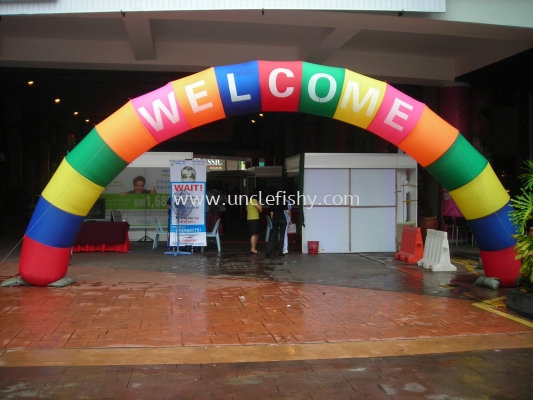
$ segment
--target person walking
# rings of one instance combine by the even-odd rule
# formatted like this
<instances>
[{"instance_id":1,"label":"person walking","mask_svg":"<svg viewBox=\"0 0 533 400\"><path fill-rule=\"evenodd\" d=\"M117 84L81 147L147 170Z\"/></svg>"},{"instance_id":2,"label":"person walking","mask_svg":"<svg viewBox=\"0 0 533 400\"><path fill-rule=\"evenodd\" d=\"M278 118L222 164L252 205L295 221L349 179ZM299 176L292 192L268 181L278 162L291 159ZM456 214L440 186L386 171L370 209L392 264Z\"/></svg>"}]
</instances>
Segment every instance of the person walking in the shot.
<instances>
[{"instance_id":1,"label":"person walking","mask_svg":"<svg viewBox=\"0 0 533 400\"><path fill-rule=\"evenodd\" d=\"M278 237L278 231L279 233L279 241L278 256L285 256L283 250L285 233L287 225L286 215L287 205L283 202L279 203L277 199L283 199L283 192L273 192L276 201L271 205L269 205L270 217L272 221L272 228L266 250L266 256L268 259L271 255L276 241Z\"/></svg>"},{"instance_id":2,"label":"person walking","mask_svg":"<svg viewBox=\"0 0 533 400\"><path fill-rule=\"evenodd\" d=\"M259 227L260 213L262 210L262 206L259 202L259 192L256 188L249 192L247 206L247 219L249 232L251 236L250 241L252 254L261 254L256 248L259 235Z\"/></svg>"}]
</instances>

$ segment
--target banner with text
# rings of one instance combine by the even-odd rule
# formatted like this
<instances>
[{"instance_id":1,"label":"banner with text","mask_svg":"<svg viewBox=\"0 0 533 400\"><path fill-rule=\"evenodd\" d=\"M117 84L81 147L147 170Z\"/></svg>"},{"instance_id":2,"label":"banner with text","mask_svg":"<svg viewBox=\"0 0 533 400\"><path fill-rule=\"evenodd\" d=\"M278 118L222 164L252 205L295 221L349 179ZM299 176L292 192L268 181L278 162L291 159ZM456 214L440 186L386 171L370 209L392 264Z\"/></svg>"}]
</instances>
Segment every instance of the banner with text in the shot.
<instances>
[{"instance_id":1,"label":"banner with text","mask_svg":"<svg viewBox=\"0 0 533 400\"><path fill-rule=\"evenodd\" d=\"M206 246L206 240L205 201L206 185L206 160L194 159L192 160L176 160L170 162L171 195L170 202L171 206L170 225L170 246L174 247L178 246Z\"/></svg>"},{"instance_id":2,"label":"banner with text","mask_svg":"<svg viewBox=\"0 0 533 400\"><path fill-rule=\"evenodd\" d=\"M133 167L127 167L107 186L100 197L105 198L106 202L106 219L110 220L110 215L113 210L121 211L123 220L127 221L131 227L140 227L155 226L155 217L165 226L168 224L168 213L166 207L170 192L170 172L169 168L165 168L151 167L147 168Z\"/></svg>"}]
</instances>

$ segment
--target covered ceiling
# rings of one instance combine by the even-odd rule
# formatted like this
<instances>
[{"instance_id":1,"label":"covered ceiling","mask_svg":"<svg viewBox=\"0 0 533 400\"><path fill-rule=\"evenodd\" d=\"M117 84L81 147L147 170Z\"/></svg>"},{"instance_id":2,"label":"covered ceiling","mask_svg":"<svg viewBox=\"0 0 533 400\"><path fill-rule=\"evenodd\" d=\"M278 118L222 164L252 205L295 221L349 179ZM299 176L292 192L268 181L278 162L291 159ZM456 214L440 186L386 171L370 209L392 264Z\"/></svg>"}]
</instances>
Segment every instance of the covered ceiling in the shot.
<instances>
[{"instance_id":1,"label":"covered ceiling","mask_svg":"<svg viewBox=\"0 0 533 400\"><path fill-rule=\"evenodd\" d=\"M505 62L515 59L518 66L513 74L507 74L507 85L516 85L533 92L530 76L533 41L533 2L518 2L462 0L447 0L445 13L350 12L291 10L238 10L137 12L28 15L2 15L0 22L0 79L13 85L25 85L30 79L35 82L31 89L31 94L48 103L59 97L65 113L78 112L96 124L118 109L130 99L160 87L168 82L210 67L256 60L299 60L344 68L394 84L408 84L437 86L457 79L484 82L506 72ZM491 72L492 78L477 78L486 66L499 66Z\"/></svg>"}]
</instances>

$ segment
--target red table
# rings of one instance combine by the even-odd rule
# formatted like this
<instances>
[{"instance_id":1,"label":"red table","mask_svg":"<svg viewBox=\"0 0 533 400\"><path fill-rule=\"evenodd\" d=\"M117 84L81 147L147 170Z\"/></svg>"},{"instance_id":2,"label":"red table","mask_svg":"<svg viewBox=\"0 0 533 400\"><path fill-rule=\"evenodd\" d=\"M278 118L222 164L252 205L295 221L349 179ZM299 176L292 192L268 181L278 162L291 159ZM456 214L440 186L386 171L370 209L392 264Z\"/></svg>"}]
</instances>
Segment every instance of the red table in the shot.
<instances>
[{"instance_id":1,"label":"red table","mask_svg":"<svg viewBox=\"0 0 533 400\"><path fill-rule=\"evenodd\" d=\"M99 251L104 252L108 251L121 252L127 252L130 248L130 244L128 232L129 230L129 224L126 222L84 222L74 242L73 247L73 252L92 252Z\"/></svg>"}]
</instances>

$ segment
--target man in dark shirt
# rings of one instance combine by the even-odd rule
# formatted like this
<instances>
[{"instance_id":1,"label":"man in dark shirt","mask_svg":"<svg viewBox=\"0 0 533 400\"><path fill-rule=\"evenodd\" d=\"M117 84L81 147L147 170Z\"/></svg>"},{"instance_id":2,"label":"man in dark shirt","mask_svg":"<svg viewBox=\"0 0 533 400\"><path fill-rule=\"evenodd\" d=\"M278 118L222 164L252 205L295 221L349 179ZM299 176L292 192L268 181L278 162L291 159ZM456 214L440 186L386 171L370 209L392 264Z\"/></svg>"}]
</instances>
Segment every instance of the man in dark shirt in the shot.
<instances>
[{"instance_id":1,"label":"man in dark shirt","mask_svg":"<svg viewBox=\"0 0 533 400\"><path fill-rule=\"evenodd\" d=\"M270 257L279 233L279 241L278 256L284 256L283 249L285 232L287 225L287 221L285 215L287 211L287 205L283 196L283 192L273 192L274 199L273 203L269 204L270 217L272 221L272 228L266 250L266 258Z\"/></svg>"}]
</instances>

